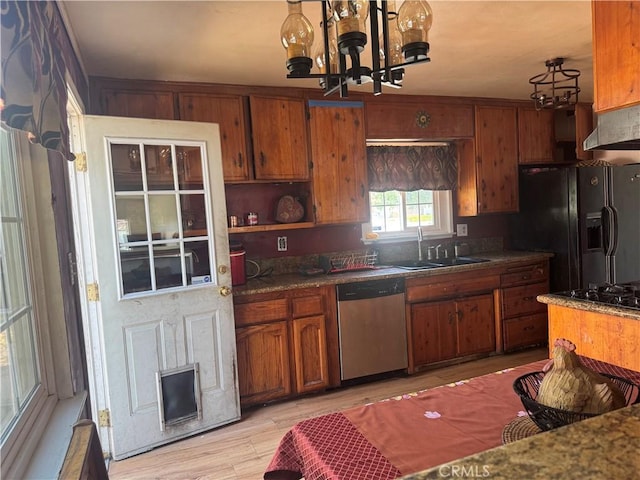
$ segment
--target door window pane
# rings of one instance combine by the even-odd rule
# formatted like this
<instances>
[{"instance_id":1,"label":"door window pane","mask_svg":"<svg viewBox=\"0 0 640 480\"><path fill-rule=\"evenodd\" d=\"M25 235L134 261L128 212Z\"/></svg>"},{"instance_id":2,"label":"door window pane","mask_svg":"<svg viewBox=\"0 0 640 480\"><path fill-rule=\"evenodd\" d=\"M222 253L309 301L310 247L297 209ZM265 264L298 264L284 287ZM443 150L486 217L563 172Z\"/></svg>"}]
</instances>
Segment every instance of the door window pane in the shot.
<instances>
[{"instance_id":1,"label":"door window pane","mask_svg":"<svg viewBox=\"0 0 640 480\"><path fill-rule=\"evenodd\" d=\"M145 145L144 148L148 190L174 190L174 183L173 160L171 145Z\"/></svg>"},{"instance_id":2,"label":"door window pane","mask_svg":"<svg viewBox=\"0 0 640 480\"><path fill-rule=\"evenodd\" d=\"M144 196L131 196L120 196L116 197L116 211L118 238L121 247L130 242L147 241L148 239L147 234L146 217L144 200Z\"/></svg>"},{"instance_id":3,"label":"door window pane","mask_svg":"<svg viewBox=\"0 0 640 480\"><path fill-rule=\"evenodd\" d=\"M128 141L120 143L112 139L111 154L130 157L130 152L143 152L140 161L141 188L135 191L126 185L122 189L116 181L119 174L114 171L115 226L119 248L121 279L121 290L123 295L183 287L211 281L210 231L207 205L207 193L203 176L203 145L186 145L168 142L154 144ZM119 164L112 158L112 168L116 168Z\"/></svg>"},{"instance_id":4,"label":"door window pane","mask_svg":"<svg viewBox=\"0 0 640 480\"><path fill-rule=\"evenodd\" d=\"M143 190L142 162L139 144L121 144L119 145L112 145L111 149L114 186L116 191L139 191Z\"/></svg>"},{"instance_id":5,"label":"door window pane","mask_svg":"<svg viewBox=\"0 0 640 480\"><path fill-rule=\"evenodd\" d=\"M212 281L210 266L210 260L209 243L206 241L189 241L185 243L185 251L191 253L192 265L192 284L207 283Z\"/></svg>"},{"instance_id":6,"label":"door window pane","mask_svg":"<svg viewBox=\"0 0 640 480\"><path fill-rule=\"evenodd\" d=\"M149 210L152 238L159 239L179 238L178 216L178 212L176 208L176 194L171 194L165 195L149 195Z\"/></svg>"},{"instance_id":7,"label":"door window pane","mask_svg":"<svg viewBox=\"0 0 640 480\"><path fill-rule=\"evenodd\" d=\"M180 196L181 204L181 211L183 231L185 237L190 237L206 235L206 218L205 197L204 193L194 194L184 194Z\"/></svg>"},{"instance_id":8,"label":"door window pane","mask_svg":"<svg viewBox=\"0 0 640 480\"><path fill-rule=\"evenodd\" d=\"M201 150L196 147L176 147L176 153L178 161L178 173L180 189L185 190L195 189L199 190L203 190L203 171Z\"/></svg>"}]
</instances>

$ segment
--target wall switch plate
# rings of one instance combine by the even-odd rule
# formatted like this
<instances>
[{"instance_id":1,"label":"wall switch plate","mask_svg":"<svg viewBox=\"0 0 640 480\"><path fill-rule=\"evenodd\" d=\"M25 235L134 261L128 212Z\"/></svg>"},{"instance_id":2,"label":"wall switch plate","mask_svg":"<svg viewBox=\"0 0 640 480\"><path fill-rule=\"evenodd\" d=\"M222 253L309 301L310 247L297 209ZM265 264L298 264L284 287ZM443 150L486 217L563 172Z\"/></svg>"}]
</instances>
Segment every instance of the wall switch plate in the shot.
<instances>
[{"instance_id":1,"label":"wall switch plate","mask_svg":"<svg viewBox=\"0 0 640 480\"><path fill-rule=\"evenodd\" d=\"M468 236L467 224L457 224L456 227L456 233L458 237Z\"/></svg>"},{"instance_id":2,"label":"wall switch plate","mask_svg":"<svg viewBox=\"0 0 640 480\"><path fill-rule=\"evenodd\" d=\"M285 236L279 236L281 237L277 237L277 251L287 251L288 247L287 242L287 237Z\"/></svg>"}]
</instances>

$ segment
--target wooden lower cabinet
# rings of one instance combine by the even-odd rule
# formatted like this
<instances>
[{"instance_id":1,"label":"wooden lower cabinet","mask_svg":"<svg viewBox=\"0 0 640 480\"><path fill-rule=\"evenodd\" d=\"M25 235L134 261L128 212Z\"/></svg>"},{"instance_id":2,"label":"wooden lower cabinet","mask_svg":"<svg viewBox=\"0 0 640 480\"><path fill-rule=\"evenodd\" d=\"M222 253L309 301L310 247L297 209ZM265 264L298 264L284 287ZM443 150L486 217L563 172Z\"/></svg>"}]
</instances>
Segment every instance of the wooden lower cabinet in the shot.
<instances>
[{"instance_id":1,"label":"wooden lower cabinet","mask_svg":"<svg viewBox=\"0 0 640 480\"><path fill-rule=\"evenodd\" d=\"M413 359L414 366L420 366L456 357L456 318L455 302L446 301L444 302L432 302L415 304L411 306L410 326L412 335Z\"/></svg>"},{"instance_id":2,"label":"wooden lower cabinet","mask_svg":"<svg viewBox=\"0 0 640 480\"><path fill-rule=\"evenodd\" d=\"M428 364L474 354L491 352L495 350L495 338L493 296L489 294L483 294L452 300L419 303L411 305L410 326L411 330L413 367L417 368Z\"/></svg>"},{"instance_id":3,"label":"wooden lower cabinet","mask_svg":"<svg viewBox=\"0 0 640 480\"><path fill-rule=\"evenodd\" d=\"M544 344L547 340L547 309L545 305L537 301L537 296L549 293L549 271L548 260L515 266L505 271L501 276L500 307L500 314L502 330L502 345L504 352L535 345Z\"/></svg>"},{"instance_id":4,"label":"wooden lower cabinet","mask_svg":"<svg viewBox=\"0 0 640 480\"><path fill-rule=\"evenodd\" d=\"M457 352L459 356L490 352L495 351L495 328L493 296L490 294L486 294L467 298L456 301L457 313Z\"/></svg>"},{"instance_id":5,"label":"wooden lower cabinet","mask_svg":"<svg viewBox=\"0 0 640 480\"><path fill-rule=\"evenodd\" d=\"M287 321L281 321L236 329L237 358L238 366L239 391L242 404L254 404L289 396L291 392Z\"/></svg>"},{"instance_id":6,"label":"wooden lower cabinet","mask_svg":"<svg viewBox=\"0 0 640 480\"><path fill-rule=\"evenodd\" d=\"M330 384L327 338L327 323L335 322L327 289L297 289L281 292L243 296L234 299L239 387L241 406L247 406L320 390L327 388Z\"/></svg>"},{"instance_id":7,"label":"wooden lower cabinet","mask_svg":"<svg viewBox=\"0 0 640 480\"><path fill-rule=\"evenodd\" d=\"M325 388L328 383L328 373L326 347L325 318L322 314L315 316L295 319L291 322L292 330L293 362L295 369L295 384L297 393L305 393Z\"/></svg>"}]
</instances>

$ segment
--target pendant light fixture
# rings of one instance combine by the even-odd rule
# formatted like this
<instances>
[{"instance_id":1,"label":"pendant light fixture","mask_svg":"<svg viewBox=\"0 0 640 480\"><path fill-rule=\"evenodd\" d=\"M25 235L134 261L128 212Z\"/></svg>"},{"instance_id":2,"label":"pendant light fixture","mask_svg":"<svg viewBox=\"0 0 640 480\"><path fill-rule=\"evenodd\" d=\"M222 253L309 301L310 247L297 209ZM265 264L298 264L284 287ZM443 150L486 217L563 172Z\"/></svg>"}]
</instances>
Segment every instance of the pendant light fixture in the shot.
<instances>
[{"instance_id":1,"label":"pendant light fixture","mask_svg":"<svg viewBox=\"0 0 640 480\"><path fill-rule=\"evenodd\" d=\"M578 102L578 94L580 91L578 84L578 78L580 75L580 71L575 69L562 69L565 58L560 57L545 61L547 71L529 79L529 83L534 86L534 92L529 96L534 102L537 110L570 108Z\"/></svg>"},{"instance_id":2,"label":"pendant light fixture","mask_svg":"<svg viewBox=\"0 0 640 480\"><path fill-rule=\"evenodd\" d=\"M322 33L322 41L311 59L309 39L313 40L313 31L307 18L303 15L301 0L287 0L289 13L281 28L282 45L287 49L288 78L317 78L326 96L339 90L341 97L348 97L348 86L372 83L374 95L382 94L382 85L400 88L404 77L404 67L419 63L429 62L428 32L431 27L433 14L428 3L423 0L405 0L398 11L395 6L395 1L377 0L358 0L316 1L321 5L322 20L320 25ZM367 47L370 51L371 66L363 65L361 59ZM310 68L315 62L317 73Z\"/></svg>"}]
</instances>

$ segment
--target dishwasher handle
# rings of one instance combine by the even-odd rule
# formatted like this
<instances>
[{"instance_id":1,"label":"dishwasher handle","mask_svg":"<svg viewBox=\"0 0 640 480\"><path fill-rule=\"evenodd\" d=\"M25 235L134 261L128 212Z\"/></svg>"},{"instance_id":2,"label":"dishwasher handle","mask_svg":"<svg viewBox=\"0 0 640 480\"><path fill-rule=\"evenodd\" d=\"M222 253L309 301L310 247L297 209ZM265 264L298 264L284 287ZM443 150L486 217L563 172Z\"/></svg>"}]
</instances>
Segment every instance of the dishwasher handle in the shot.
<instances>
[{"instance_id":1,"label":"dishwasher handle","mask_svg":"<svg viewBox=\"0 0 640 480\"><path fill-rule=\"evenodd\" d=\"M336 285L337 293L337 297L338 301L352 301L364 299L376 298L405 293L405 285L404 278L395 278L391 279L373 280Z\"/></svg>"}]
</instances>

